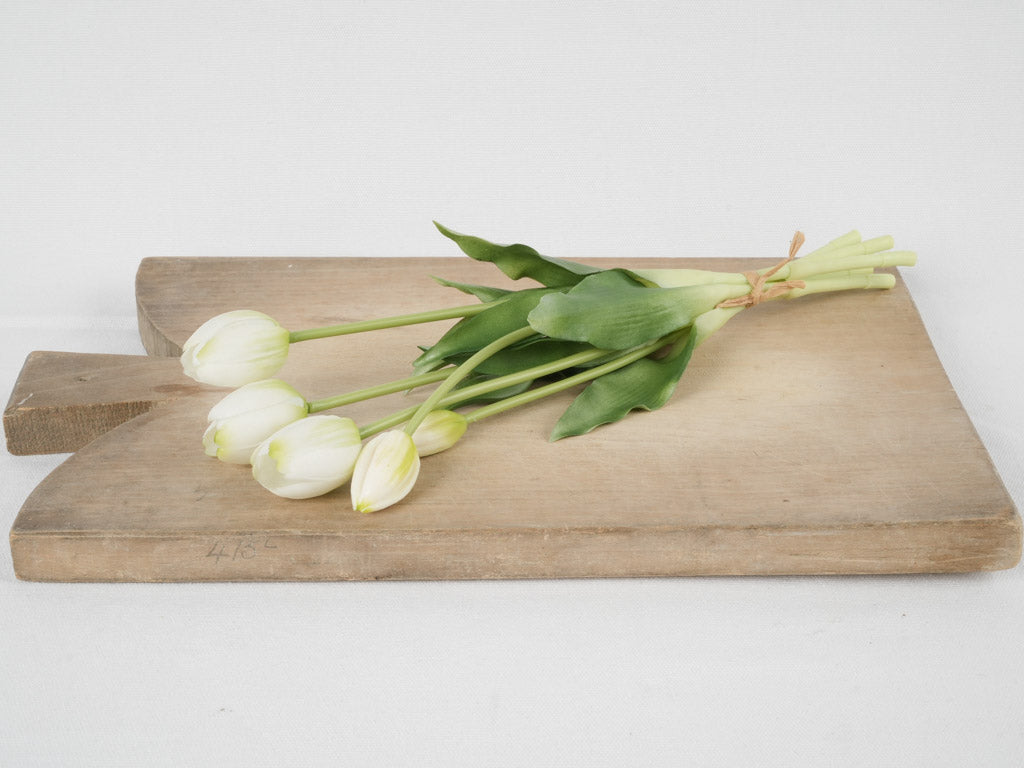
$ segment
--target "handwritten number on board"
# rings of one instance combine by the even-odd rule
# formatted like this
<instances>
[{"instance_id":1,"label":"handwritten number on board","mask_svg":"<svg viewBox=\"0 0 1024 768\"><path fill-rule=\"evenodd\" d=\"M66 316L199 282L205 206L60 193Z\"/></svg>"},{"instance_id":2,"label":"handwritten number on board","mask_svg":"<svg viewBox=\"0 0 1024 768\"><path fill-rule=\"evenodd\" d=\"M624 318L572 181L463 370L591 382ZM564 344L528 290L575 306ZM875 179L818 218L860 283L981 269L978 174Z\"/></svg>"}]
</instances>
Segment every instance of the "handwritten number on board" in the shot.
<instances>
[{"instance_id":1,"label":"handwritten number on board","mask_svg":"<svg viewBox=\"0 0 1024 768\"><path fill-rule=\"evenodd\" d=\"M260 547L258 547L259 541L258 537L247 537L245 538L224 540L220 539L215 540L206 555L207 558L213 557L218 565L223 558L232 561L253 559L258 555ZM270 537L264 537L262 543L262 549L277 549L276 545L272 544Z\"/></svg>"}]
</instances>

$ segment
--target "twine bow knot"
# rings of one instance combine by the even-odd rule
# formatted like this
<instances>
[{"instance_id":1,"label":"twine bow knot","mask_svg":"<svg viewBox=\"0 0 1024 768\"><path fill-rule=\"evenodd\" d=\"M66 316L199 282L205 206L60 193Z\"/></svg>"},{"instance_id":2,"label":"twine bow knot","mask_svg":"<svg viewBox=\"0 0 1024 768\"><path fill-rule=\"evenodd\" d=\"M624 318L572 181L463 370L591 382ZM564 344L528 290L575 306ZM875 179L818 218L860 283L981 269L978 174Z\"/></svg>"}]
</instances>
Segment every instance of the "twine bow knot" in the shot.
<instances>
[{"instance_id":1,"label":"twine bow knot","mask_svg":"<svg viewBox=\"0 0 1024 768\"><path fill-rule=\"evenodd\" d=\"M755 270L746 271L742 273L752 288L750 292L739 297L726 300L719 303L716 308L743 307L752 307L762 302L779 296L795 288L803 288L806 284L801 280L794 280L782 281L767 285L769 279L785 266L795 259L797 252L806 239L801 231L797 231L792 239L788 256L762 274Z\"/></svg>"}]
</instances>

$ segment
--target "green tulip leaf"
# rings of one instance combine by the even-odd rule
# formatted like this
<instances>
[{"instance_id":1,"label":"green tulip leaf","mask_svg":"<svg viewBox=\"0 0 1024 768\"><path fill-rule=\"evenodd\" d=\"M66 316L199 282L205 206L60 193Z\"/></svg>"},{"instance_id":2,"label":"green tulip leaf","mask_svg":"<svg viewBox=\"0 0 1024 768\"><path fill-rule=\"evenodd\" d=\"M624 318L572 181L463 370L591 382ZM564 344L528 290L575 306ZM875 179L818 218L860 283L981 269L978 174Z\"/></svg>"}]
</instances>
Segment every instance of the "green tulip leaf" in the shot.
<instances>
[{"instance_id":1,"label":"green tulip leaf","mask_svg":"<svg viewBox=\"0 0 1024 768\"><path fill-rule=\"evenodd\" d=\"M671 288L649 287L638 283L625 270L611 269L589 276L565 293L554 293L544 297L528 317L529 324L538 332L553 338L583 342L605 349L629 349L645 344L690 325L697 316L713 308L722 301L745 292L745 287L719 284Z\"/></svg>"},{"instance_id":2,"label":"green tulip leaf","mask_svg":"<svg viewBox=\"0 0 1024 768\"><path fill-rule=\"evenodd\" d=\"M469 284L449 280L432 275L432 279L441 285L447 287L451 287L463 292L474 296L485 303L497 300L505 297L514 292L510 290L494 287Z\"/></svg>"},{"instance_id":3,"label":"green tulip leaf","mask_svg":"<svg viewBox=\"0 0 1024 768\"><path fill-rule=\"evenodd\" d=\"M544 256L531 247L523 244L501 245L495 244L478 237L462 234L449 229L438 223L434 222L440 232L455 242L465 254L476 260L493 263L505 274L512 279L531 278L548 287L565 287L575 285L585 276L603 271L597 268L561 259Z\"/></svg>"},{"instance_id":4,"label":"green tulip leaf","mask_svg":"<svg viewBox=\"0 0 1024 768\"><path fill-rule=\"evenodd\" d=\"M515 292L508 298L472 316L462 319L451 328L432 346L426 349L413 363L415 373L429 372L452 360L457 360L460 356L473 353L501 337L527 325L527 316L540 300L555 289L537 288Z\"/></svg>"},{"instance_id":5,"label":"green tulip leaf","mask_svg":"<svg viewBox=\"0 0 1024 768\"><path fill-rule=\"evenodd\" d=\"M698 340L695 333L687 332L684 337L673 344L666 355L659 359L643 358L594 380L580 393L559 419L550 436L551 441L587 433L600 425L617 422L634 409L655 410L660 408L669 400L688 364Z\"/></svg>"},{"instance_id":6,"label":"green tulip leaf","mask_svg":"<svg viewBox=\"0 0 1024 768\"><path fill-rule=\"evenodd\" d=\"M521 393L529 389L533 382L528 381L478 395L467 400L457 403L459 407L472 404L495 402ZM473 385L479 384L491 377L487 376L471 376L465 380L453 391L452 395L458 395L460 389Z\"/></svg>"}]
</instances>

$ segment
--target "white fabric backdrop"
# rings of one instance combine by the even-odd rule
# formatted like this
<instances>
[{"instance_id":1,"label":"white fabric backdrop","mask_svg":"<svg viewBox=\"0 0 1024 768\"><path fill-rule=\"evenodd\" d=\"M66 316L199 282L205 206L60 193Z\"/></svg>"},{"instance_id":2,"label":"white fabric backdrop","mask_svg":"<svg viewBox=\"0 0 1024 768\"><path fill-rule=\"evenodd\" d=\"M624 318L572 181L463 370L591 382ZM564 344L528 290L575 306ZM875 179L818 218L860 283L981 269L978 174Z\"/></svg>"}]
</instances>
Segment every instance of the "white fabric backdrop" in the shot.
<instances>
[{"instance_id":1,"label":"white fabric backdrop","mask_svg":"<svg viewBox=\"0 0 1024 768\"><path fill-rule=\"evenodd\" d=\"M142 353L135 329L133 276L143 256L248 255L455 255L430 221L569 258L691 255L779 256L796 227L819 243L854 227L920 252L919 267L903 272L948 373L1018 506L1024 499L1024 419L1017 394L1024 365L1020 315L1024 148L1024 6L1015 2L377 2L0 2L0 387L12 387L25 356L34 349ZM1024 765L1023 571L948 577L239 585L45 585L17 582L6 547L0 549L0 764L21 766L254 765ZM63 457L14 457L0 453L0 523L9 528L24 498Z\"/></svg>"}]
</instances>

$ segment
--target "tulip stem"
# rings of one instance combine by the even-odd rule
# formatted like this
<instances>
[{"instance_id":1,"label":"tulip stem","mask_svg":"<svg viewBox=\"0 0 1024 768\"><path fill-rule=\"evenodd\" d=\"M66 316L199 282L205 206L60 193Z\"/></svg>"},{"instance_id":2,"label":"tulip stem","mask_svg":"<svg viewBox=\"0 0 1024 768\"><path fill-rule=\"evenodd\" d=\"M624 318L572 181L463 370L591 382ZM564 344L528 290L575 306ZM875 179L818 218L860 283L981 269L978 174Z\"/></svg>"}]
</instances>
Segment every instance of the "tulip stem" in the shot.
<instances>
[{"instance_id":1,"label":"tulip stem","mask_svg":"<svg viewBox=\"0 0 1024 768\"><path fill-rule=\"evenodd\" d=\"M454 307L364 321L360 321L289 332L289 342L291 343L403 326L456 318L468 317L479 313L505 299L500 299L491 302Z\"/></svg>"},{"instance_id":2,"label":"tulip stem","mask_svg":"<svg viewBox=\"0 0 1024 768\"><path fill-rule=\"evenodd\" d=\"M819 293L861 289L869 290L876 289L892 289L895 284L895 276L888 273L869 273L859 274L837 273L828 274L807 279L804 288L795 288L782 295L786 298L792 298Z\"/></svg>"},{"instance_id":3,"label":"tulip stem","mask_svg":"<svg viewBox=\"0 0 1024 768\"><path fill-rule=\"evenodd\" d=\"M592 349L576 353L563 358L499 377L494 377L466 387L457 389L439 401L436 407L446 408L475 399L485 394L541 378L557 372L588 363L611 354L606 350ZM403 423L413 415L420 406L416 405L396 412L373 422L361 428L360 433L364 439L396 425Z\"/></svg>"},{"instance_id":4,"label":"tulip stem","mask_svg":"<svg viewBox=\"0 0 1024 768\"><path fill-rule=\"evenodd\" d=\"M504 335L480 349L464 362L457 366L438 387L419 407L405 426L405 431L411 436L425 418L456 385L464 379L480 364L501 350L537 334L532 327L528 325Z\"/></svg>"},{"instance_id":5,"label":"tulip stem","mask_svg":"<svg viewBox=\"0 0 1024 768\"><path fill-rule=\"evenodd\" d=\"M672 334L655 342L617 356L603 364L583 371L575 375L477 409L466 415L467 422L471 423L564 390L623 367L664 347L676 334ZM455 391L439 399L433 408L447 408L474 399L483 394L535 379L613 354L605 350L594 349L574 354L553 362L482 382ZM360 428L360 436L364 439L406 421L423 406L414 406L396 412Z\"/></svg>"},{"instance_id":6,"label":"tulip stem","mask_svg":"<svg viewBox=\"0 0 1024 768\"><path fill-rule=\"evenodd\" d=\"M677 332L569 377L527 391L478 408L465 414L466 422L470 424L592 380L630 364L649 355L681 337ZM858 289L884 289L893 287L895 280L890 274L862 274L856 275L842 274L835 277L827 276L807 280L806 288L792 290L789 295L796 296L816 293ZM704 329L702 341L740 309L735 308L731 310L722 310L722 321L716 327Z\"/></svg>"},{"instance_id":7,"label":"tulip stem","mask_svg":"<svg viewBox=\"0 0 1024 768\"><path fill-rule=\"evenodd\" d=\"M447 377L452 371L451 367L421 374L358 390L322 399L310 401L307 406L310 414L397 392L414 388L439 381Z\"/></svg>"},{"instance_id":8,"label":"tulip stem","mask_svg":"<svg viewBox=\"0 0 1024 768\"><path fill-rule=\"evenodd\" d=\"M505 376L490 378L478 383L452 391L444 395L434 404L434 408L448 408L471 401L485 394L534 380L616 354L607 350L591 349ZM616 356L599 366L585 370L573 376L479 408L466 414L467 422L472 423L593 379L624 366L663 347L666 342L664 338L630 352ZM858 274L856 270L832 273L808 279L805 288L792 290L778 298L791 298L814 293L858 289L891 288L895 279L890 274L871 274L871 269ZM405 422L419 410L420 406L413 406L401 410L363 426L359 432L364 439ZM701 328L698 344L703 341L742 308L713 310L721 318L713 327ZM836 247L847 245L841 238Z\"/></svg>"}]
</instances>

